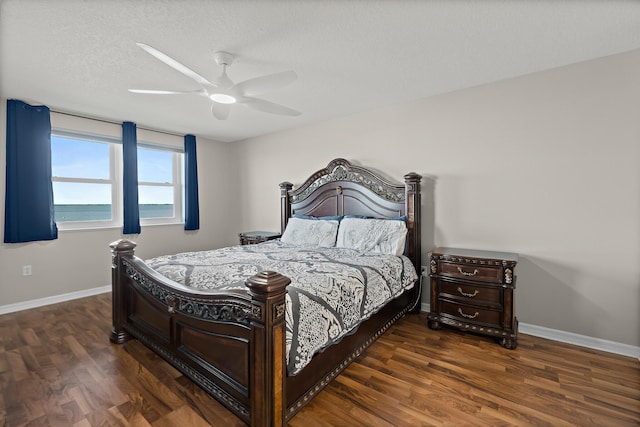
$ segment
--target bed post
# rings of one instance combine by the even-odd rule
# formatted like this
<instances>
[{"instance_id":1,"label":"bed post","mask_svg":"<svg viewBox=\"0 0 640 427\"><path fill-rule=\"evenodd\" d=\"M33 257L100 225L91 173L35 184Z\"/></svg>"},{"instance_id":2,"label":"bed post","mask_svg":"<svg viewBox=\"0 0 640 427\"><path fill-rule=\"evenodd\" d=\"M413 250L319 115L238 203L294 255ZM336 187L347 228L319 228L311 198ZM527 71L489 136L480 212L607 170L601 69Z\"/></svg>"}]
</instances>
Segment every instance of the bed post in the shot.
<instances>
[{"instance_id":1,"label":"bed post","mask_svg":"<svg viewBox=\"0 0 640 427\"><path fill-rule=\"evenodd\" d=\"M250 418L252 427L276 427L285 425L286 396L285 391L286 377L285 310L286 286L290 283L290 279L275 272L265 271L249 278L247 284L252 301L251 331L250 346Z\"/></svg>"},{"instance_id":2,"label":"bed post","mask_svg":"<svg viewBox=\"0 0 640 427\"><path fill-rule=\"evenodd\" d=\"M126 319L127 315L124 300L124 284L127 279L121 259L125 257L129 259L133 257L136 243L125 239L121 239L110 244L112 255L112 331L109 339L114 343L121 344L133 337L125 330Z\"/></svg>"},{"instance_id":3,"label":"bed post","mask_svg":"<svg viewBox=\"0 0 640 427\"><path fill-rule=\"evenodd\" d=\"M421 199L420 184L422 176L414 172L404 175L405 183L406 200L405 198L408 231L407 234L408 246L413 252L409 254L419 276L420 276L422 271L421 262ZM421 294L421 281L418 279L417 288L417 294L416 298L419 299ZM417 314L420 310L420 301L418 300L415 307L410 311Z\"/></svg>"},{"instance_id":4,"label":"bed post","mask_svg":"<svg viewBox=\"0 0 640 427\"><path fill-rule=\"evenodd\" d=\"M411 259L417 271L420 272L421 266L421 229L420 225L421 215L420 208L421 204L420 195L420 187L421 175L411 172L403 176L405 180L406 202L406 209L408 228L407 238L409 239L408 246L414 250L411 255Z\"/></svg>"},{"instance_id":5,"label":"bed post","mask_svg":"<svg viewBox=\"0 0 640 427\"><path fill-rule=\"evenodd\" d=\"M288 192L293 188L293 184L289 182L283 182L279 184L281 195L281 233L284 233L288 220L291 216L291 206Z\"/></svg>"}]
</instances>

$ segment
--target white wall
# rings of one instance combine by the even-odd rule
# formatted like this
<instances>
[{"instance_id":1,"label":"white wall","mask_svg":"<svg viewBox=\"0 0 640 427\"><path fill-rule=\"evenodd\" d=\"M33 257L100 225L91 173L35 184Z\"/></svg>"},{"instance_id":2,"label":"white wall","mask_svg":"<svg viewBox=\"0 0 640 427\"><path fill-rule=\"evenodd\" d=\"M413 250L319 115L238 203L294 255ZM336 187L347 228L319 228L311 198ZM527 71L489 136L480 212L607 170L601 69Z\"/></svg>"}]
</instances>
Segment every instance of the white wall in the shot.
<instances>
[{"instance_id":1,"label":"white wall","mask_svg":"<svg viewBox=\"0 0 640 427\"><path fill-rule=\"evenodd\" d=\"M332 158L341 157L382 171L399 181L409 170L423 174L423 265L428 251L435 246L453 246L515 252L521 254L517 270L516 313L521 322L636 346L640 345L640 50L420 100L411 104L392 107L234 143L236 161L241 169L242 229L279 229L278 183L287 180L299 185L312 171L325 167Z\"/></svg>"},{"instance_id":2,"label":"white wall","mask_svg":"<svg viewBox=\"0 0 640 427\"><path fill-rule=\"evenodd\" d=\"M143 226L140 235L122 235L121 228L96 230L59 231L59 239L51 241L0 245L0 306L8 305L106 286L111 284L110 255L109 243L122 238L127 238L139 244L137 255L143 258L182 251L215 248L237 243L236 220L233 211L238 202L237 194L229 177L235 173L229 161L231 155L229 144L197 138L200 215L200 231L185 231L182 225ZM52 126L116 136L121 134L121 126L92 120L81 119L52 113ZM4 212L6 133L6 100L2 99L0 109L0 143L0 236L4 234ZM183 144L182 138L138 129L138 139L169 145ZM33 276L22 276L22 265L32 265ZM223 204L232 205L232 209L219 209Z\"/></svg>"}]
</instances>

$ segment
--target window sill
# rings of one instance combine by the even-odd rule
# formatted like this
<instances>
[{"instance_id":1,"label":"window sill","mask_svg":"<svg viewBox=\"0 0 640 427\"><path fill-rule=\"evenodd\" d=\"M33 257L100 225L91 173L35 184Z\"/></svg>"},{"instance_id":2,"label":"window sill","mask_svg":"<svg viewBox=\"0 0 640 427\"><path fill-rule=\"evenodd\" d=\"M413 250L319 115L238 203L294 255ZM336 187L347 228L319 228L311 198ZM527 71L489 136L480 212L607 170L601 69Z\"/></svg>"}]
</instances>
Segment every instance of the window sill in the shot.
<instances>
[{"instance_id":1,"label":"window sill","mask_svg":"<svg viewBox=\"0 0 640 427\"><path fill-rule=\"evenodd\" d=\"M183 222L159 222L157 223L146 223L148 224L143 223L142 222L141 227L146 227L165 226L183 226L186 224Z\"/></svg>"}]
</instances>

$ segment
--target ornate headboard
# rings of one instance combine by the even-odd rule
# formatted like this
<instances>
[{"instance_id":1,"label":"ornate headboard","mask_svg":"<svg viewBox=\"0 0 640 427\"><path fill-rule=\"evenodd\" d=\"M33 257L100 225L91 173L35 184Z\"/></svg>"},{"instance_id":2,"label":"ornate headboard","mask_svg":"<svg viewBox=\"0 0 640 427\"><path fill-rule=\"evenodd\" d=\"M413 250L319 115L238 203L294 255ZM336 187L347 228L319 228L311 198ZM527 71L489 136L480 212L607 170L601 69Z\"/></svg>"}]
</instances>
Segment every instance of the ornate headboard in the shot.
<instances>
[{"instance_id":1,"label":"ornate headboard","mask_svg":"<svg viewBox=\"0 0 640 427\"><path fill-rule=\"evenodd\" d=\"M338 158L330 162L327 167L318 171L311 176L300 186L294 190L291 182L280 183L281 195L281 229L283 233L289 219L294 214L318 216L349 215L361 215L383 219L407 216L407 254L419 273L421 262L420 192L420 182L422 178L419 174L412 172L404 175L405 184L389 182L374 172L361 166L353 165L344 159Z\"/></svg>"}]
</instances>

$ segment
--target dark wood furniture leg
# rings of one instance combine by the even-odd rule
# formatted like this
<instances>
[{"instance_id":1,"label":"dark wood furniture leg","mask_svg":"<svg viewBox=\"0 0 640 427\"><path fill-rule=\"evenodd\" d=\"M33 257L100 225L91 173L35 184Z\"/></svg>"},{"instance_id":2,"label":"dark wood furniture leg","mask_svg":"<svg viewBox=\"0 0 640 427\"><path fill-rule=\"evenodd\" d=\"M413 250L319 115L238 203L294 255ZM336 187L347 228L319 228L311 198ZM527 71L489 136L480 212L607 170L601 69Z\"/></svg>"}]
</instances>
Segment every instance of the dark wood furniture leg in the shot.
<instances>
[{"instance_id":1,"label":"dark wood furniture leg","mask_svg":"<svg viewBox=\"0 0 640 427\"><path fill-rule=\"evenodd\" d=\"M289 279L275 272L263 272L250 278L247 283L252 300L252 312L250 350L252 368L250 374L251 389L250 401L251 427L270 426L281 426L285 425L286 394L285 390L286 380L285 351L285 306L286 286L290 283Z\"/></svg>"},{"instance_id":2,"label":"dark wood furniture leg","mask_svg":"<svg viewBox=\"0 0 640 427\"><path fill-rule=\"evenodd\" d=\"M125 289L128 279L125 274L122 263L120 261L122 257L132 258L136 244L127 240L120 240L110 244L112 255L112 329L110 337L110 341L114 343L121 344L125 342L133 337L126 331L125 327L127 320L127 307L124 300L125 296Z\"/></svg>"}]
</instances>

